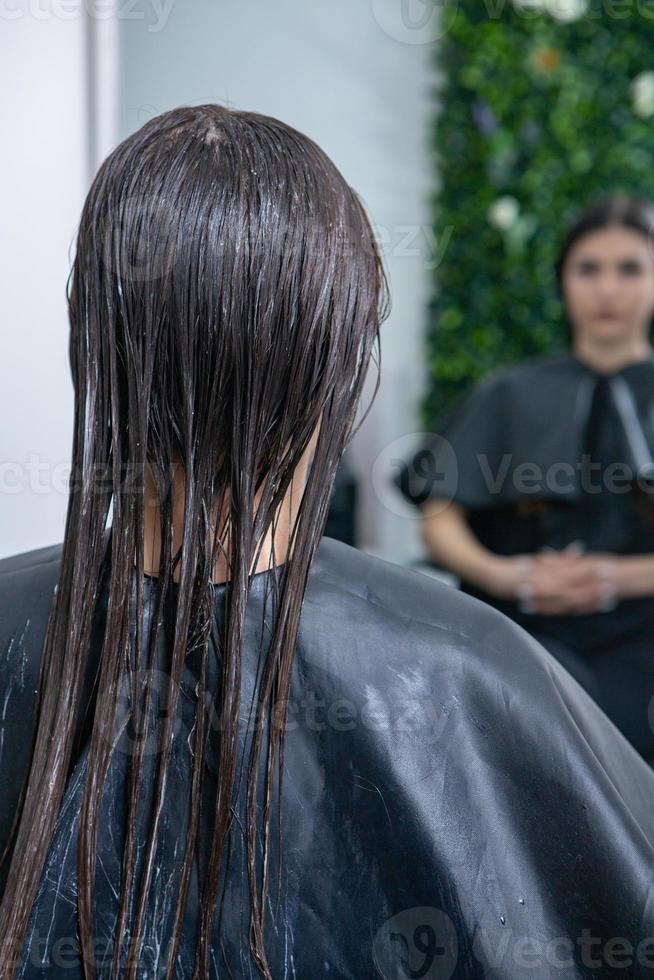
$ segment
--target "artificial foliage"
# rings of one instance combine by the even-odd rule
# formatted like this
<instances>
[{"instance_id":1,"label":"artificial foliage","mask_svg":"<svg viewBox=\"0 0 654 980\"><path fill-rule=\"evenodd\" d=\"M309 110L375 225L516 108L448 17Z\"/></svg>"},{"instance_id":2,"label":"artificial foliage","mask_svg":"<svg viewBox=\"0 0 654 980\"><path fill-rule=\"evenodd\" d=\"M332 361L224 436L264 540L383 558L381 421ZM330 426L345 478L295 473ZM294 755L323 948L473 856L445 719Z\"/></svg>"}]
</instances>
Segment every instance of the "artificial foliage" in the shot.
<instances>
[{"instance_id":1,"label":"artificial foliage","mask_svg":"<svg viewBox=\"0 0 654 980\"><path fill-rule=\"evenodd\" d=\"M566 344L565 313L556 288L554 262L567 227L589 200L614 190L654 198L654 0L444 0L442 37L435 46L437 107L433 136L433 159L437 181L431 204L438 260L432 263L433 289L428 315L428 387L421 409L423 422L429 427L489 371L531 356L562 349Z\"/></svg>"}]
</instances>

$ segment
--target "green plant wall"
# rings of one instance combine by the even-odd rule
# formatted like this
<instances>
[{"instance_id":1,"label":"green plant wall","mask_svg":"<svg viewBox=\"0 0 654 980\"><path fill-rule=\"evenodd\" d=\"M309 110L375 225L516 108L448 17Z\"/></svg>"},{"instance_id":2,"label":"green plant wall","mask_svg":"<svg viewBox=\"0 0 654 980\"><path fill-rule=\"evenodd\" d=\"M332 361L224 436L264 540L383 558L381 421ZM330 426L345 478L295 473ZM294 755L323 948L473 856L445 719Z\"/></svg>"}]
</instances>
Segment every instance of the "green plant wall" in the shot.
<instances>
[{"instance_id":1,"label":"green plant wall","mask_svg":"<svg viewBox=\"0 0 654 980\"><path fill-rule=\"evenodd\" d=\"M438 182L432 201L433 228L441 245L428 317L427 353L430 379L421 418L428 427L488 371L529 356L566 347L565 314L556 291L554 263L565 229L587 202L598 195L619 190L654 198L654 0L445 0L442 38L435 47L437 112L433 136L434 164Z\"/></svg>"}]
</instances>

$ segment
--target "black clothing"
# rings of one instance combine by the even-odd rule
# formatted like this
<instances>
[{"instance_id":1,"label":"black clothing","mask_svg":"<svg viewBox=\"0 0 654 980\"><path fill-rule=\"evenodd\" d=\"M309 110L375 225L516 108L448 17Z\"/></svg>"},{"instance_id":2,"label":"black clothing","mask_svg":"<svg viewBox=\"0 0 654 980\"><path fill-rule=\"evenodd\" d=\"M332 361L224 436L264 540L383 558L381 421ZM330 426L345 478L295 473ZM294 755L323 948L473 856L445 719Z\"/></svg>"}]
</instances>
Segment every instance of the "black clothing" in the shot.
<instances>
[{"instance_id":1,"label":"black clothing","mask_svg":"<svg viewBox=\"0 0 654 980\"><path fill-rule=\"evenodd\" d=\"M357 480L344 457L337 471L333 486L329 510L325 526L325 535L355 547L357 543L356 522L357 499L358 493Z\"/></svg>"},{"instance_id":2,"label":"black clothing","mask_svg":"<svg viewBox=\"0 0 654 980\"><path fill-rule=\"evenodd\" d=\"M652 975L654 923L654 773L569 673L521 628L489 606L421 574L363 555L346 545L324 537L310 571L293 670L285 758L283 790L283 872L281 898L277 903L277 855L273 847L267 941L273 977L299 980L427 977L511 980ZM60 545L0 561L0 848L4 847L26 766L31 718L47 615L62 558ZM18 973L19 980L83 978L79 957L57 945L77 934L76 852L78 817L89 746L83 739L70 776ZM189 737L194 718L198 660L192 651L185 660L181 702L138 980L163 976L185 838L191 765ZM98 979L108 980L120 881L129 746L118 746L111 758L101 806L93 922ZM257 978L247 947L249 900L244 837L244 793L237 800L223 917L222 950L214 938L211 977ZM177 978L191 979L198 905L216 788L216 731L211 729L199 857L194 863ZM261 623L269 622L265 572L255 576L246 614L242 702L246 709L256 685ZM108 596L101 594L95 617L91 662L98 657ZM209 658L208 690L215 693L220 673L216 655ZM252 730L239 728L239 758L247 759ZM165 674L170 654L162 632L156 666ZM145 577L146 614L156 593L157 579ZM215 586L216 617L221 618L225 586ZM146 781L155 756L145 753ZM617 954L610 944L617 936L623 944ZM142 821L136 839L146 838Z\"/></svg>"},{"instance_id":3,"label":"black clothing","mask_svg":"<svg viewBox=\"0 0 654 980\"><path fill-rule=\"evenodd\" d=\"M583 542L586 551L625 554L654 554L654 356L604 376L568 353L532 359L498 371L485 379L402 469L394 481L407 500L419 507L429 497L453 500L465 507L469 526L484 546L501 555L532 554L546 547L561 549L574 541ZM461 588L505 612L549 647L584 684L645 757L654 759L654 730L647 714L654 692L654 597L624 599L609 611L579 616L542 616L523 611L517 602L500 600L464 581Z\"/></svg>"}]
</instances>

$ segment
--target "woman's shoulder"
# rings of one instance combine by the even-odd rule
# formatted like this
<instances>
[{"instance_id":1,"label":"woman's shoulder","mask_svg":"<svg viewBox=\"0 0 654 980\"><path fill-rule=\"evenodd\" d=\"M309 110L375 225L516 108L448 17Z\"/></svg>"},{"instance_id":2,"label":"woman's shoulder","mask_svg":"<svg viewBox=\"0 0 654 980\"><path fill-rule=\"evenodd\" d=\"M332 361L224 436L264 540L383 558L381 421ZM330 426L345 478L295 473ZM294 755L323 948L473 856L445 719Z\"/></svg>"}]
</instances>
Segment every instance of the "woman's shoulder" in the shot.
<instances>
[{"instance_id":1,"label":"woman's shoulder","mask_svg":"<svg viewBox=\"0 0 654 980\"><path fill-rule=\"evenodd\" d=\"M552 387L556 385L557 391L575 389L580 379L580 364L567 351L532 356L513 363L499 365L482 376L452 409L449 419L455 422L463 420L474 421L475 426L480 425L485 429L503 424L507 408L514 405L516 401L520 403L528 402L539 393L551 393Z\"/></svg>"},{"instance_id":2,"label":"woman's shoulder","mask_svg":"<svg viewBox=\"0 0 654 980\"><path fill-rule=\"evenodd\" d=\"M0 701L3 707L0 723L0 853L6 846L23 779L27 771L44 642L49 614L61 563L62 545L56 544L27 551L0 559ZM0 895L3 888L8 866L6 862L0 871Z\"/></svg>"},{"instance_id":3,"label":"woman's shoulder","mask_svg":"<svg viewBox=\"0 0 654 980\"><path fill-rule=\"evenodd\" d=\"M367 671L377 671L382 663L400 663L429 674L435 670L459 672L464 664L470 678L478 671L487 675L492 671L506 683L535 689L540 684L549 685L551 670L558 671L560 665L523 628L494 607L426 573L365 553L342 542L324 536L318 549L304 603L303 619L307 633L312 626L312 640L323 638L328 655L340 657L340 651L347 648L349 664L356 662L361 677Z\"/></svg>"},{"instance_id":4,"label":"woman's shoulder","mask_svg":"<svg viewBox=\"0 0 654 980\"><path fill-rule=\"evenodd\" d=\"M511 629L513 623L495 609L433 576L362 551L335 539L323 536L316 556L305 601L326 611L330 606L339 611L341 620L345 610L362 624L366 618L380 618L388 623L393 621L405 628L410 623L436 633L461 633L462 637L470 636L475 629Z\"/></svg>"},{"instance_id":5,"label":"woman's shoulder","mask_svg":"<svg viewBox=\"0 0 654 980\"><path fill-rule=\"evenodd\" d=\"M56 566L61 560L63 548L63 541L50 545L44 546L14 554L0 559L0 576L10 573L37 569L47 565Z\"/></svg>"},{"instance_id":6,"label":"woman's shoulder","mask_svg":"<svg viewBox=\"0 0 654 980\"><path fill-rule=\"evenodd\" d=\"M578 379L580 366L578 361L566 351L531 356L514 363L500 366L486 375L483 382L489 385L516 386L522 387L526 385L531 385L540 381L547 382L554 378L558 381L568 378Z\"/></svg>"},{"instance_id":7,"label":"woman's shoulder","mask_svg":"<svg viewBox=\"0 0 654 980\"><path fill-rule=\"evenodd\" d=\"M330 686L355 704L414 704L419 720L413 732L454 757L471 747L527 783L543 785L562 778L562 768L569 767L565 781L582 793L592 793L599 783L637 835L644 834L650 849L654 846L654 772L582 687L556 659L522 627L495 608L431 576L362 553L342 543L324 537L320 547L313 581L307 591L304 648L310 649L307 679L313 662L320 668L313 676L331 677Z\"/></svg>"},{"instance_id":8,"label":"woman's shoulder","mask_svg":"<svg viewBox=\"0 0 654 980\"><path fill-rule=\"evenodd\" d=\"M548 652L514 621L490 605L426 573L367 554L341 542L324 537L319 548L303 607L304 634L311 649L310 657L330 671L340 672L344 685L377 684L387 670L388 680L402 670L424 677L426 685L438 683L443 691L463 681L458 693L477 697L480 686L504 687L526 705L529 700L553 696L552 685L568 683L569 676Z\"/></svg>"},{"instance_id":9,"label":"woman's shoulder","mask_svg":"<svg viewBox=\"0 0 654 980\"><path fill-rule=\"evenodd\" d=\"M31 689L30 681L38 676L47 622L59 575L63 547L61 543L23 552L0 559L0 661L5 687L13 681L18 681L18 689L23 688Z\"/></svg>"},{"instance_id":10,"label":"woman's shoulder","mask_svg":"<svg viewBox=\"0 0 654 980\"><path fill-rule=\"evenodd\" d=\"M40 658L49 613L59 574L63 548L62 542L0 558L0 655L6 668L7 658L16 657L19 646L22 650L23 670L31 660Z\"/></svg>"}]
</instances>

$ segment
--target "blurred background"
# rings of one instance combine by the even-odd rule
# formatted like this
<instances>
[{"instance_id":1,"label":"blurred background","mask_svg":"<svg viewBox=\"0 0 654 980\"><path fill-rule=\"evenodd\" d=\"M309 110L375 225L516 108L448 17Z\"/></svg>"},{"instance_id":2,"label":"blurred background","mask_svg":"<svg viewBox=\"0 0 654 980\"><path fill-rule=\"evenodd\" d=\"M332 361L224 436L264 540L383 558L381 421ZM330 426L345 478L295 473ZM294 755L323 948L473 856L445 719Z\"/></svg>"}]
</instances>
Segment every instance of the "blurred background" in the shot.
<instances>
[{"instance_id":1,"label":"blurred background","mask_svg":"<svg viewBox=\"0 0 654 980\"><path fill-rule=\"evenodd\" d=\"M0 361L0 557L62 541L72 438L73 399L68 362L68 329L65 290L82 203L98 165L117 143L152 116L177 105L215 102L274 115L309 135L328 153L367 206L388 270L394 308L382 331L382 382L373 406L350 447L337 482L327 533L395 561L412 564L423 554L417 514L391 483L401 461L422 441L440 414L494 367L564 345L564 322L551 268L561 229L594 194L617 189L654 196L654 1L621 0L256 0L4 0L0 4L3 154L0 159L2 289L0 295L3 352Z\"/></svg>"}]
</instances>

